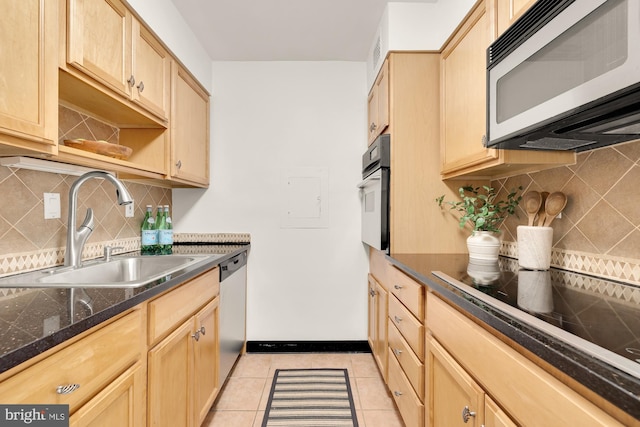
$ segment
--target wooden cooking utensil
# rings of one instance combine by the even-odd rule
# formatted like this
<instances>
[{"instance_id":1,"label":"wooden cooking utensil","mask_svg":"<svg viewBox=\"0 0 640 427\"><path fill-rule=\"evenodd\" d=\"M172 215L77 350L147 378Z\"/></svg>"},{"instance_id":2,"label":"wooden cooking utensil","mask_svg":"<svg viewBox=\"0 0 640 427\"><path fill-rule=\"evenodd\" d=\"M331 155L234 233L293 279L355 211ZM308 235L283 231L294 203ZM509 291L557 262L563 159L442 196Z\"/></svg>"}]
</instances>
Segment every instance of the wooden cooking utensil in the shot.
<instances>
[{"instance_id":1,"label":"wooden cooking utensil","mask_svg":"<svg viewBox=\"0 0 640 427\"><path fill-rule=\"evenodd\" d=\"M525 210L528 216L528 226L533 226L536 215L542 204L541 194L537 191L528 191L523 197L523 201Z\"/></svg>"},{"instance_id":2,"label":"wooden cooking utensil","mask_svg":"<svg viewBox=\"0 0 640 427\"><path fill-rule=\"evenodd\" d=\"M544 222L544 226L548 227L552 222L557 215L563 210L567 202L567 198L565 194L561 192L553 192L548 196L545 204L545 208L546 218Z\"/></svg>"},{"instance_id":3,"label":"wooden cooking utensil","mask_svg":"<svg viewBox=\"0 0 640 427\"><path fill-rule=\"evenodd\" d=\"M546 216L546 211L545 213L546 205L546 200L550 193L545 191L540 193L541 195L541 204L537 214L537 226L543 226Z\"/></svg>"}]
</instances>

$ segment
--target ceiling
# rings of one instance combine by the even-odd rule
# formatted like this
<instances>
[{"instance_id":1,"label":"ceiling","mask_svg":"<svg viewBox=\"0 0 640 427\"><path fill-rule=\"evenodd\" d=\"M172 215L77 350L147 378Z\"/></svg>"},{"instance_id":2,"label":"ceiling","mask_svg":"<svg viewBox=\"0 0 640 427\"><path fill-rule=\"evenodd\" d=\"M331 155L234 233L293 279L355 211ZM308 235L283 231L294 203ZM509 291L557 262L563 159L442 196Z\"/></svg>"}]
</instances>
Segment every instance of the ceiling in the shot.
<instances>
[{"instance_id":1,"label":"ceiling","mask_svg":"<svg viewBox=\"0 0 640 427\"><path fill-rule=\"evenodd\" d=\"M365 61L387 2L386 0L193 0L172 0L213 61ZM423 3L435 3L439 0L406 0L402 2Z\"/></svg>"}]
</instances>

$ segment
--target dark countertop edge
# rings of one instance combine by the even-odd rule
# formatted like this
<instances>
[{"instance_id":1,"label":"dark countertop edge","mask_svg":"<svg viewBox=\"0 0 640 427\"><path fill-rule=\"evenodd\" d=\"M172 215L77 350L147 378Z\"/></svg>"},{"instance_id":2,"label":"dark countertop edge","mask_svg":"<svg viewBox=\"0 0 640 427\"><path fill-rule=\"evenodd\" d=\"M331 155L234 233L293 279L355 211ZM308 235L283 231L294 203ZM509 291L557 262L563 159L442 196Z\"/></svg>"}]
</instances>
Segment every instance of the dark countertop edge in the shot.
<instances>
[{"instance_id":1,"label":"dark countertop edge","mask_svg":"<svg viewBox=\"0 0 640 427\"><path fill-rule=\"evenodd\" d=\"M519 345L611 403L636 419L640 419L640 396L630 393L630 389L640 389L640 380L594 357L589 356L554 337L548 335L531 326L509 316L485 301L479 299L461 289L448 284L435 276L425 277L395 259L387 254L386 258L402 271L409 275L444 299L481 322ZM617 383L611 379L616 377Z\"/></svg>"},{"instance_id":2,"label":"dark countertop edge","mask_svg":"<svg viewBox=\"0 0 640 427\"><path fill-rule=\"evenodd\" d=\"M144 302L205 272L214 268L222 262L242 252L249 251L251 244L234 244L246 246L206 262L199 263L185 269L183 274L159 284L149 289L79 321L17 349L7 353L0 357L0 374L5 372L43 353L112 318ZM180 246L187 246L189 243L181 243Z\"/></svg>"}]
</instances>

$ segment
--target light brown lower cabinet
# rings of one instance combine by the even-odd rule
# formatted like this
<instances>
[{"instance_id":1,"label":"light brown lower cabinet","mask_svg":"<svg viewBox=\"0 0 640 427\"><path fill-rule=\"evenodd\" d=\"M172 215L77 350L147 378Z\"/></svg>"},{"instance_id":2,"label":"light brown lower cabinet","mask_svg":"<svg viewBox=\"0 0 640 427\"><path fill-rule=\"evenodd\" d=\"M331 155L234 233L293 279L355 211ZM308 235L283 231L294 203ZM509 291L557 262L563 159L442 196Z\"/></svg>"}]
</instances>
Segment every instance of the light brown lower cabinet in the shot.
<instances>
[{"instance_id":1,"label":"light brown lower cabinet","mask_svg":"<svg viewBox=\"0 0 640 427\"><path fill-rule=\"evenodd\" d=\"M624 425L573 389L478 325L434 294L429 294L427 300L427 325L426 340L427 344L425 405L429 414L426 425L430 427L481 426L543 426L547 427L586 426L614 427ZM467 423L462 422L465 412L469 418Z\"/></svg>"},{"instance_id":2,"label":"light brown lower cabinet","mask_svg":"<svg viewBox=\"0 0 640 427\"><path fill-rule=\"evenodd\" d=\"M170 333L156 343L148 352L148 425L153 427L200 426L218 393L218 372L219 354L217 334L219 299L218 270L217 268L172 291L149 303L150 323L149 327L150 339L154 336L164 336L166 328ZM164 323L166 319L178 312L182 312L178 319L191 311L191 314L176 325L164 324L162 328L153 327L154 320ZM202 308L198 300L208 296L213 298Z\"/></svg>"},{"instance_id":3,"label":"light brown lower cabinet","mask_svg":"<svg viewBox=\"0 0 640 427\"><path fill-rule=\"evenodd\" d=\"M145 425L145 395L146 371L144 365L139 362L127 370L73 415L70 419L70 427L109 427L113 426L124 427L137 427Z\"/></svg>"},{"instance_id":4,"label":"light brown lower cabinet","mask_svg":"<svg viewBox=\"0 0 640 427\"><path fill-rule=\"evenodd\" d=\"M387 323L388 303L388 291L375 279L373 275L368 274L368 317L369 321L368 340L375 360L383 378L386 382L388 374L388 359L387 355L388 335Z\"/></svg>"},{"instance_id":5,"label":"light brown lower cabinet","mask_svg":"<svg viewBox=\"0 0 640 427\"><path fill-rule=\"evenodd\" d=\"M145 387L146 371L144 338L145 334L146 312L142 306L104 326L97 328L84 337L54 352L46 357L0 381L0 401L4 404L68 404L72 426L145 426Z\"/></svg>"}]
</instances>

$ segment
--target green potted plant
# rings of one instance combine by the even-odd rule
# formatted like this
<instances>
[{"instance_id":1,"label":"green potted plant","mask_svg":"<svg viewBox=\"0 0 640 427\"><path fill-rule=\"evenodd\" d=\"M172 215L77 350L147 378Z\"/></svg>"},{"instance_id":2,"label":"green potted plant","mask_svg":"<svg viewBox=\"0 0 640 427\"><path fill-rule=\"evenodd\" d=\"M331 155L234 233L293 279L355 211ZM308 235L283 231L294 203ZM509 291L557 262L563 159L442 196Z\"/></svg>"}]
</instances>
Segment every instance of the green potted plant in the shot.
<instances>
[{"instance_id":1,"label":"green potted plant","mask_svg":"<svg viewBox=\"0 0 640 427\"><path fill-rule=\"evenodd\" d=\"M517 215L516 209L523 196L517 194L523 187L511 191L507 196L506 200L497 200L497 194L495 189L489 186L475 187L469 185L458 188L461 201L445 201L443 195L435 199L441 209L448 205L450 210L458 212L460 229L469 224L473 230L467 241L470 259L475 259L492 261L497 260L500 247L499 228L508 215Z\"/></svg>"}]
</instances>

